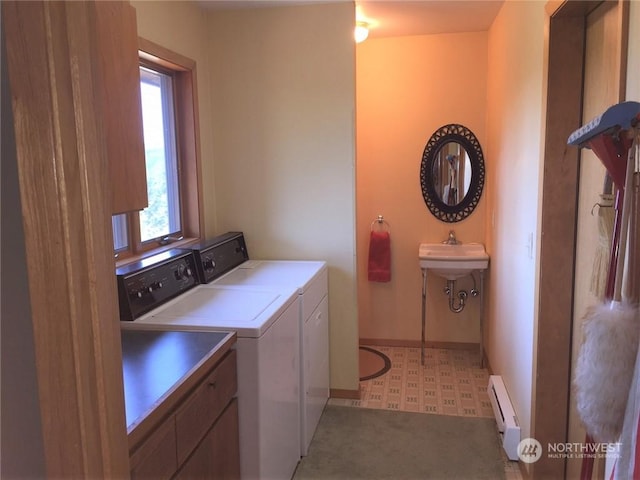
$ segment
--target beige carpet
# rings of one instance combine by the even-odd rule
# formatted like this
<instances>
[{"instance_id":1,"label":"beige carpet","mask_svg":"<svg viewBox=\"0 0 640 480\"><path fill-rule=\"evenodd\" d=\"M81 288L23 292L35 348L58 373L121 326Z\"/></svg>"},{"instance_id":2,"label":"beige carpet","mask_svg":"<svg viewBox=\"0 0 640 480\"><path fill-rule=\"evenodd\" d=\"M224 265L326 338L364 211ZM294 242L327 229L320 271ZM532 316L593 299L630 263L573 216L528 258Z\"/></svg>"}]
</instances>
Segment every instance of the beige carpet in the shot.
<instances>
[{"instance_id":1,"label":"beige carpet","mask_svg":"<svg viewBox=\"0 0 640 480\"><path fill-rule=\"evenodd\" d=\"M297 480L315 479L320 480L340 479L349 480L363 479L372 480L379 479L412 480L425 479L496 480L506 478L501 457L498 433L493 419L449 416L381 410L365 409L327 405L313 439L308 455L302 459L293 478Z\"/></svg>"}]
</instances>

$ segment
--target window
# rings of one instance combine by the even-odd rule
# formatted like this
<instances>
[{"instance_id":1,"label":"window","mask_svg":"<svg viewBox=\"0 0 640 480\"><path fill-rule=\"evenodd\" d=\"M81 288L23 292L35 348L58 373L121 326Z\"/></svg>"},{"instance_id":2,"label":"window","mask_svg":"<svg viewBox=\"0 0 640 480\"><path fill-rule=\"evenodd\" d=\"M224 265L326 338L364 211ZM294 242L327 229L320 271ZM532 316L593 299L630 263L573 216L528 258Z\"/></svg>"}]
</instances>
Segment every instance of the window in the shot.
<instances>
[{"instance_id":1,"label":"window","mask_svg":"<svg viewBox=\"0 0 640 480\"><path fill-rule=\"evenodd\" d=\"M119 258L141 255L148 251L161 249L167 245L186 238L198 238L201 230L201 215L198 207L201 202L198 173L199 169L197 154L197 111L195 103L195 62L187 59L145 40L140 39L140 82L148 198L148 207L141 211L112 216L114 250Z\"/></svg>"},{"instance_id":2,"label":"window","mask_svg":"<svg viewBox=\"0 0 640 480\"><path fill-rule=\"evenodd\" d=\"M141 86L141 94L143 121L146 168L149 206L139 214L141 242L145 242L171 235L180 235L180 199L178 181L178 162L176 146L176 135L173 102L173 83L171 75L140 66Z\"/></svg>"}]
</instances>

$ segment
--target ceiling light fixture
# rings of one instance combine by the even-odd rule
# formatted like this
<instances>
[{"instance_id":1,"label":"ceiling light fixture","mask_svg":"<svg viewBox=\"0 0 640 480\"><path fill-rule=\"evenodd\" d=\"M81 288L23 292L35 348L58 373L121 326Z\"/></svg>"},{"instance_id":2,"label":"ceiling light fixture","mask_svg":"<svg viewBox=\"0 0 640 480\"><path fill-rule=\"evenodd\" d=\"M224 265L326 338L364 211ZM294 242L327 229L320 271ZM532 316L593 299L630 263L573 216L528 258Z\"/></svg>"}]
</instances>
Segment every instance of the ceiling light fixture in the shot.
<instances>
[{"instance_id":1,"label":"ceiling light fixture","mask_svg":"<svg viewBox=\"0 0 640 480\"><path fill-rule=\"evenodd\" d=\"M369 23L362 21L357 21L356 24L354 34L356 43L360 43L367 39L369 32Z\"/></svg>"}]
</instances>

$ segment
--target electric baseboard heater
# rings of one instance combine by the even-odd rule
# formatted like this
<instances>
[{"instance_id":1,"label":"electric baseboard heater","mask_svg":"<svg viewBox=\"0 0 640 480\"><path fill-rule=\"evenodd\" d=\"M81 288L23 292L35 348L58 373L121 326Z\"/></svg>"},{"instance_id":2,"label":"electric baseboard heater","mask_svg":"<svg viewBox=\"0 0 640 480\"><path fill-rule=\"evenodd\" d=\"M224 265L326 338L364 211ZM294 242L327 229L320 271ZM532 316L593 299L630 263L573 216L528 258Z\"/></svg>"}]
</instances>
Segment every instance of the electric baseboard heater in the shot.
<instances>
[{"instance_id":1,"label":"electric baseboard heater","mask_svg":"<svg viewBox=\"0 0 640 480\"><path fill-rule=\"evenodd\" d=\"M519 459L517 449L520 442L520 428L515 413L505 386L501 376L491 375L489 381L487 392L491 402L498 428L503 440L503 447L509 459L516 461Z\"/></svg>"}]
</instances>

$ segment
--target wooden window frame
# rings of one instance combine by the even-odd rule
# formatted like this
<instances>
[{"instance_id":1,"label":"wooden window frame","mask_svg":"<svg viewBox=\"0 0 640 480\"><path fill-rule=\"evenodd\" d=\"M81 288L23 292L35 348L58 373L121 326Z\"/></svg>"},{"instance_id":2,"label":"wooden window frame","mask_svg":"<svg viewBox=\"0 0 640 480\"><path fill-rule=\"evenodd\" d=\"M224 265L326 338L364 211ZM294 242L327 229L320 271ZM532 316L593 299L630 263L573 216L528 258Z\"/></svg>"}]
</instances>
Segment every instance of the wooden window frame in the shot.
<instances>
[{"instance_id":1,"label":"wooden window frame","mask_svg":"<svg viewBox=\"0 0 640 480\"><path fill-rule=\"evenodd\" d=\"M180 198L181 202L181 239L160 245L155 241L142 242L140 238L140 230L139 215L135 212L127 213L127 224L130 244L126 250L118 252L118 264L125 263L172 248L185 245L199 240L204 229L202 210L202 192L198 111L198 102L196 81L197 77L196 62L144 38L138 38L138 44L140 65L171 73L174 81L174 94Z\"/></svg>"}]
</instances>

